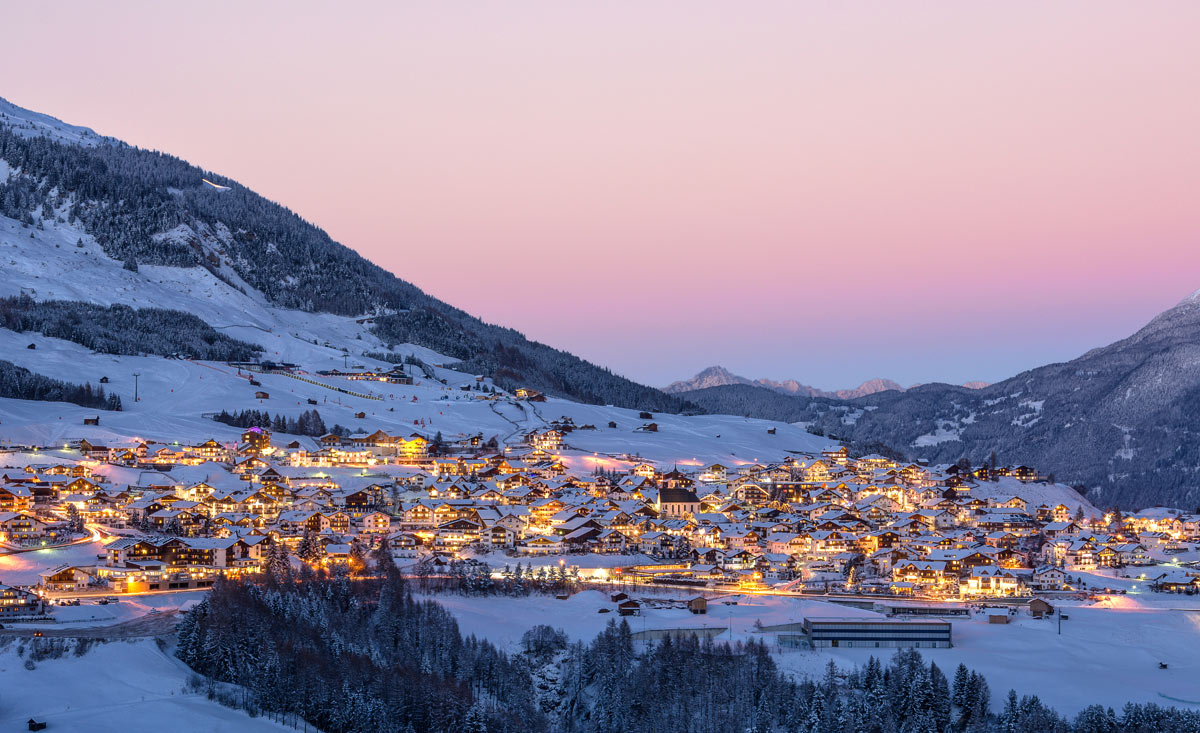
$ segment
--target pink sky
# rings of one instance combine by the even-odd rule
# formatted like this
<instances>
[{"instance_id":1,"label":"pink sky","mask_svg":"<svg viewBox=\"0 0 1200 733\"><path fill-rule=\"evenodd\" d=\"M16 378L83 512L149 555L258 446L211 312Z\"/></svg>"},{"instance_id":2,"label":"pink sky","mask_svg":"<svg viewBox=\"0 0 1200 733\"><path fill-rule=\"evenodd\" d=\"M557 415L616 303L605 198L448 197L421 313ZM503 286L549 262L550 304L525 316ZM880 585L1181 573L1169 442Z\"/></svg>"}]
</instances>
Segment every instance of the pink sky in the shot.
<instances>
[{"instance_id":1,"label":"pink sky","mask_svg":"<svg viewBox=\"0 0 1200 733\"><path fill-rule=\"evenodd\" d=\"M1200 286L1200 2L826 3L681 3L350 3L13 3L4 9L5 41L0 97L145 147L162 149L238 180L326 228L333 237L448 302L649 383L662 384L717 362L748 376L790 377L831 389L881 375L905 382L993 380L1121 338Z\"/></svg>"}]
</instances>

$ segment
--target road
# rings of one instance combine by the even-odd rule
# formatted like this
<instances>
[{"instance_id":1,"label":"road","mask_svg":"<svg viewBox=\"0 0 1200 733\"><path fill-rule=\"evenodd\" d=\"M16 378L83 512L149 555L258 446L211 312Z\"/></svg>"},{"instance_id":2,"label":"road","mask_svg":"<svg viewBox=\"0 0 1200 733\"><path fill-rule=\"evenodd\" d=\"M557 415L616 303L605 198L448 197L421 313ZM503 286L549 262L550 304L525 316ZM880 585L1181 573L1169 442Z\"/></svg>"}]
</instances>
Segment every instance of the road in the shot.
<instances>
[{"instance_id":1,"label":"road","mask_svg":"<svg viewBox=\"0 0 1200 733\"><path fill-rule=\"evenodd\" d=\"M110 640L154 637L172 634L178 621L177 611L171 610L146 615L124 622L103 626L72 628L37 628L14 625L0 629L0 636L27 638L34 637L39 631L44 638L93 638Z\"/></svg>"},{"instance_id":2,"label":"road","mask_svg":"<svg viewBox=\"0 0 1200 733\"><path fill-rule=\"evenodd\" d=\"M531 416L522 404L509 400L503 403L517 408L522 412L524 425L519 422L514 420L503 413L499 408L496 402L489 402L489 408L497 415L514 426L514 430L503 437L500 441L501 445L509 445L513 438L528 429L527 425L531 420Z\"/></svg>"}]
</instances>

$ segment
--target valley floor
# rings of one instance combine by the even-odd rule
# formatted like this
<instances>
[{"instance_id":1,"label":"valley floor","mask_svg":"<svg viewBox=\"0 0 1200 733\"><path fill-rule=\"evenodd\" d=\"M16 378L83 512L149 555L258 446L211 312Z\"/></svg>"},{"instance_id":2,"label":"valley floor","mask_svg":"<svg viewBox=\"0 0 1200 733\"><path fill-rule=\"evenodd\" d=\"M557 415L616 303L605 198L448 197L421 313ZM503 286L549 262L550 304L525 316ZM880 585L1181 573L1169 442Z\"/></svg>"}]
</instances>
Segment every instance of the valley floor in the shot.
<instances>
[{"instance_id":1,"label":"valley floor","mask_svg":"<svg viewBox=\"0 0 1200 733\"><path fill-rule=\"evenodd\" d=\"M920 650L950 674L960 662L988 677L996 707L1008 690L1035 695L1064 714L1073 715L1090 704L1101 703L1119 708L1127 701L1200 708L1195 682L1200 675L1200 597L1148 592L1137 577L1118 577L1108 571L1079 574L1092 586L1126 590L1095 603L1056 601L1069 615L1059 635L1057 620L1037 620L1018 614L1006 625L990 624L984 612L967 619L953 618L954 648ZM0 722L35 714L66 724L97 713L94 730L132 730L123 708L147 699L147 722L177 713L197 714L205 721L197 730L243 730L233 725L269 726L205 700L181 694L188 671L148 639L97 646L85 656L42 661L33 672L25 670L12 641L0 653ZM684 609L647 606L641 615L627 618L634 633L662 629L713 629L716 640L761 640L768 644L782 668L800 677L819 677L830 658L846 669L865 663L871 654L889 656L887 649L796 649L780 646L775 636L756 627L800 621L805 616L878 616L871 612L804 597L743 594L711 597L708 615L694 615ZM453 611L463 634L487 639L507 650L519 650L522 635L536 623L562 628L572 640L591 641L616 614L605 586L560 600L548 595L506 596L424 595ZM204 597L204 590L120 597L119 603L100 605L86 599L80 606L52 607L55 631L122 624L149 615L187 610ZM100 543L0 557L0 580L19 584L35 581L38 571L62 562L96 556ZM11 701L29 699L19 691L33 688L60 690L49 703L17 709ZM639 599L681 600L694 593L639 587L628 592ZM629 556L612 556L623 563L632 561ZM487 558L500 567L504 558Z\"/></svg>"},{"instance_id":2,"label":"valley floor","mask_svg":"<svg viewBox=\"0 0 1200 733\"><path fill-rule=\"evenodd\" d=\"M954 648L919 650L951 676L959 662L987 676L995 709L1001 707L1009 688L1021 695L1033 695L1070 717L1089 705L1099 703L1119 709L1127 701L1200 709L1200 696L1195 681L1200 675L1200 605L1195 598L1157 595L1157 599L1176 599L1175 609L1155 607L1128 596L1091 606L1065 607L1068 617L1059 636L1056 620L1038 620L1020 614L1004 625L990 624L985 613L976 613L969 619L953 618ZM710 601L708 615L694 615L683 609L645 609L642 615L627 618L632 630L722 628L716 640L761 640L768 644L781 667L799 677L820 678L829 659L846 670L865 663L871 655L889 657L889 649L794 649L777 645L775 635L758 631L756 621L765 626L799 621L806 616L879 616L875 613L810 599L775 596L736 595ZM507 649L517 650L524 630L539 622L563 629L572 640L590 641L615 615L615 605L600 591L585 591L565 600L539 595L521 597L429 596L454 612L463 634L485 638ZM640 589L632 594L646 599Z\"/></svg>"}]
</instances>

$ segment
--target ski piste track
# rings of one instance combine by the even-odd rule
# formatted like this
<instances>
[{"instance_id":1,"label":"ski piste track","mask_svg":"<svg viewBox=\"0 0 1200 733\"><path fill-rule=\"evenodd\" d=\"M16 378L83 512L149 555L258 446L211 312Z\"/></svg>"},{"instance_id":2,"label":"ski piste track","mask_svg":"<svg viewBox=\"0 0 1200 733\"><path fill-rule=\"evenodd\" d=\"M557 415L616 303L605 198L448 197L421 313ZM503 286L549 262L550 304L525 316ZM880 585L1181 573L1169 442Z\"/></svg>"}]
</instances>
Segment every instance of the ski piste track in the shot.
<instances>
[{"instance_id":1,"label":"ski piste track","mask_svg":"<svg viewBox=\"0 0 1200 733\"><path fill-rule=\"evenodd\" d=\"M1160 692L1159 691L1158 696L1164 699L1176 702L1193 705L1200 705L1200 701L1191 700L1170 696Z\"/></svg>"},{"instance_id":2,"label":"ski piste track","mask_svg":"<svg viewBox=\"0 0 1200 733\"><path fill-rule=\"evenodd\" d=\"M284 376L348 395L364 399L378 401L383 401L383 398L338 387L322 383L318 381L289 372L275 371L270 373L276 375Z\"/></svg>"}]
</instances>

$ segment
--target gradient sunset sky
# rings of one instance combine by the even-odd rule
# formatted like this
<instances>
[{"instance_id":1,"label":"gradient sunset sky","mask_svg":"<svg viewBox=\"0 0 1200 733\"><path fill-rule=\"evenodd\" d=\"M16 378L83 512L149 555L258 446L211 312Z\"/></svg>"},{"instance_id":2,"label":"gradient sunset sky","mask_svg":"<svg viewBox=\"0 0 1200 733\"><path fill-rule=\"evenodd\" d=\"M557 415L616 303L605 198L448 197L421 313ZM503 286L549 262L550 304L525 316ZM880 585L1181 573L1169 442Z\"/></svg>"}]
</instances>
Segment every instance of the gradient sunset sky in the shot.
<instances>
[{"instance_id":1,"label":"gradient sunset sky","mask_svg":"<svg viewBox=\"0 0 1200 733\"><path fill-rule=\"evenodd\" d=\"M325 228L335 238L442 299L649 384L661 385L715 363L751 377L793 378L824 388L846 387L879 375L905 383L1000 379L1126 336L1200 285L1200 2L678 2L579 3L559 2L433 3L53 3L3 2L4 63L0 65L0 97L138 145L166 151L238 180Z\"/></svg>"}]
</instances>

